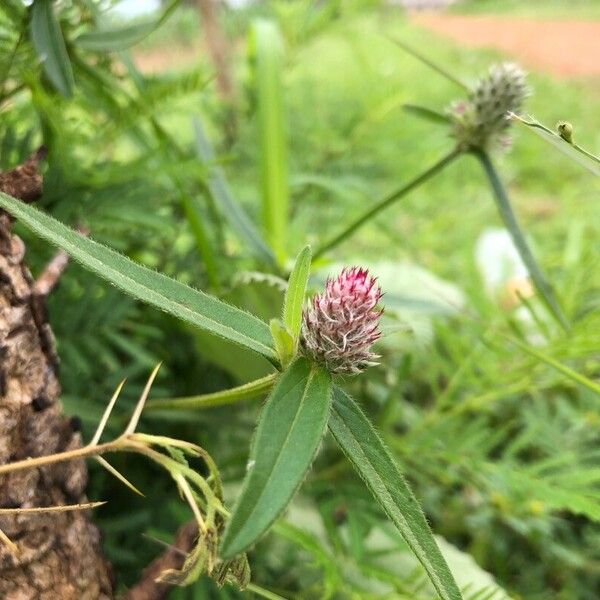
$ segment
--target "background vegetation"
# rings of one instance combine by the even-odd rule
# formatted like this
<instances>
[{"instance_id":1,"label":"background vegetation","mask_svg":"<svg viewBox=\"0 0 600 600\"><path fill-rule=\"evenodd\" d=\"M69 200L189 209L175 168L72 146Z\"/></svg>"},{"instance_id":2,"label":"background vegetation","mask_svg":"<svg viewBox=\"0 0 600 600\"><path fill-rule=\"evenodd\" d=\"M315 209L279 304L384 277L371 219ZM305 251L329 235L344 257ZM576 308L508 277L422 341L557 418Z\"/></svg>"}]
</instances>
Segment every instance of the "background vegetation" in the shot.
<instances>
[{"instance_id":1,"label":"background vegetation","mask_svg":"<svg viewBox=\"0 0 600 600\"><path fill-rule=\"evenodd\" d=\"M413 27L400 9L358 0L350 2L270 2L239 11L222 11L222 25L231 49L232 98L219 96L195 8L181 6L132 52L97 53L75 43L68 47L74 74L73 96L60 95L41 69L27 31L15 26L26 10L14 0L0 10L0 169L16 165L43 141L49 149L42 206L63 222L88 228L92 236L143 263L268 318L279 314L287 262L278 267L256 258L230 227L211 188L210 168L221 166L233 196L260 225L263 192L256 82L246 50L250 24L260 15L277 22L285 41L282 63L283 118L290 192L285 257L293 257L306 242L317 246L366 207L437 160L452 144L445 130L402 111L404 102L443 108L461 91L394 45L387 35L402 38L471 82L501 57L490 51L467 51ZM335 264L365 264L380 276L389 317L381 365L349 385L384 434L445 548L458 582L476 590L490 583L486 570L511 597L531 599L596 599L600 591L600 545L599 394L592 382L600 371L600 277L598 246L598 181L526 129L514 127L514 149L499 162L523 224L572 324L572 332L561 332L535 301L516 312L487 291L475 258L475 243L484 229L501 223L477 162L465 157L377 218L323 259L312 283L314 289ZM164 362L151 397L179 397L224 389L268 372L264 363L127 297L76 265L71 265L49 305L62 363L63 403L89 436L117 382L128 377L119 411L124 420L153 365ZM397 533L392 530L329 439L281 529L262 540L250 556L254 580L287 598L428 598L434 596ZM168 479L136 457L120 456L113 462L147 497L140 498L92 464L89 497L111 501L96 514L105 536L104 546L122 586L130 585L161 547L152 538L166 540L189 515ZM240 484L260 401L194 412L148 411L141 422L146 430L197 442L214 456L233 498ZM594 150L600 146L598 80L560 81L533 71L527 110L545 124L568 118L574 125L578 143ZM56 5L70 40L94 17L94 3L66 2ZM176 598L239 597L238 593L203 580L172 595ZM54 251L20 228L34 272ZM192 118L201 123L217 159L211 162L202 159ZM153 71L152 56L169 56L170 68ZM479 11L494 3L470 2L467 7Z\"/></svg>"}]
</instances>

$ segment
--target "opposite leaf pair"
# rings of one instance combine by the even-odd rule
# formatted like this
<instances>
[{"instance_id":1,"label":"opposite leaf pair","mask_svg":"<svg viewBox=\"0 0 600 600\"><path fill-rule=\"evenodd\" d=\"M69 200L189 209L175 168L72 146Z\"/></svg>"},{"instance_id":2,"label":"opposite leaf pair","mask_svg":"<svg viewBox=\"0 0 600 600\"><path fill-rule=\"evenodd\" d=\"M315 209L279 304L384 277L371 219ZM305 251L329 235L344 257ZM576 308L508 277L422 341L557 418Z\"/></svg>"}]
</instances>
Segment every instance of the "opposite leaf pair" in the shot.
<instances>
[{"instance_id":1,"label":"opposite leaf pair","mask_svg":"<svg viewBox=\"0 0 600 600\"><path fill-rule=\"evenodd\" d=\"M435 541L420 507L401 475L396 463L370 422L354 401L337 386L333 386L329 373L323 367L300 356L281 374L264 408L251 454L254 464L249 471L243 491L221 541L221 559L227 560L255 541L282 512L307 472L327 424L338 443L366 484L376 500L402 534L426 570L442 600L460 600L462 596ZM63 249L89 269L130 295L210 332L259 353L276 365L282 362L273 344L268 325L259 319L219 300L136 263L111 249L80 235L41 211L0 192L0 208L6 210L41 237ZM284 311L285 326L298 344L300 323L298 303L294 302L294 310ZM299 285L303 299L307 273ZM310 255L305 255L303 261L310 264ZM354 316L345 312L350 320Z\"/></svg>"},{"instance_id":2,"label":"opposite leaf pair","mask_svg":"<svg viewBox=\"0 0 600 600\"><path fill-rule=\"evenodd\" d=\"M243 489L222 541L221 552L225 557L233 557L252 545L271 525L288 504L308 471L324 434L329 417L332 395L332 375L336 373L358 373L376 357L369 348L381 336L377 325L382 312L375 308L382 294L374 279L363 268L344 269L336 279L328 279L325 293L315 295L311 304L304 312L303 306L311 265L311 247L305 247L298 256L291 274L284 302L282 320L272 320L270 326L283 370L262 411L252 448ZM304 356L297 356L299 346Z\"/></svg>"},{"instance_id":3,"label":"opposite leaf pair","mask_svg":"<svg viewBox=\"0 0 600 600\"><path fill-rule=\"evenodd\" d=\"M324 294L317 294L307 309L301 312L310 266L310 250L306 247L299 255L292 273L284 305L283 321L271 321L276 348L284 348L286 354L279 357L284 366L292 355L292 362L279 377L262 410L250 454L247 473L242 490L222 538L220 552L224 560L233 558L252 546L270 527L286 508L308 472L328 426L334 438L386 513L398 528L426 570L440 597L446 600L460 600L461 595L431 533L422 511L381 439L367 418L351 397L333 383L332 376L338 373L357 373L369 365L376 356L370 352L370 347L379 337L378 322L382 312L376 307L382 292L364 269L345 269L337 279L328 280Z\"/></svg>"}]
</instances>

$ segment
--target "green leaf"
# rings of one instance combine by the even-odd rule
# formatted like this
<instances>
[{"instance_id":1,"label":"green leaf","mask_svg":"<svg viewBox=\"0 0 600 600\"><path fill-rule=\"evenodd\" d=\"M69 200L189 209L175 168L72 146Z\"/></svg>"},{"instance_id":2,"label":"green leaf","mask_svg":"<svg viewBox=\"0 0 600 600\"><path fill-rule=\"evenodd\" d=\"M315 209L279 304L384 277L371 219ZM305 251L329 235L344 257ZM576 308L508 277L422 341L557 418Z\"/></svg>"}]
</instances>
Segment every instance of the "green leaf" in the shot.
<instances>
[{"instance_id":1,"label":"green leaf","mask_svg":"<svg viewBox=\"0 0 600 600\"><path fill-rule=\"evenodd\" d=\"M64 96L71 97L73 93L74 79L72 68L60 26L53 11L52 0L35 0L31 10L30 32L33 45L42 64L44 71L55 88Z\"/></svg>"},{"instance_id":2,"label":"green leaf","mask_svg":"<svg viewBox=\"0 0 600 600\"><path fill-rule=\"evenodd\" d=\"M202 292L138 264L117 252L75 232L46 214L5 194L0 193L0 207L6 210L39 236L64 250L84 266L128 294L146 303L157 307L181 319L240 345L255 351L276 363L277 357L272 345L269 327L257 318Z\"/></svg>"},{"instance_id":3,"label":"green leaf","mask_svg":"<svg viewBox=\"0 0 600 600\"><path fill-rule=\"evenodd\" d=\"M247 473L241 493L224 534L221 545L221 558L227 559L237 555L256 542L287 506L308 471L322 438L327 422L331 401L331 379L328 373L301 356L283 373L268 399L261 414L250 454Z\"/></svg>"},{"instance_id":4,"label":"green leaf","mask_svg":"<svg viewBox=\"0 0 600 600\"><path fill-rule=\"evenodd\" d=\"M294 339L289 330L283 322L278 319L272 319L270 322L270 328L275 347L281 363L285 368L294 357L296 346Z\"/></svg>"},{"instance_id":5,"label":"green leaf","mask_svg":"<svg viewBox=\"0 0 600 600\"><path fill-rule=\"evenodd\" d=\"M193 122L196 150L202 162L208 166L207 188L215 202L219 207L225 219L227 219L232 228L247 245L257 258L268 264L275 264L275 258L270 250L264 242L250 219L238 202L233 198L222 169L214 165L215 159L214 152L199 120L194 117Z\"/></svg>"},{"instance_id":6,"label":"green leaf","mask_svg":"<svg viewBox=\"0 0 600 600\"><path fill-rule=\"evenodd\" d=\"M442 600L461 600L462 596L432 534L428 524L416 499L404 479L396 463L373 426L352 398L339 388L334 386L333 397L333 409L329 424L330 431L377 501L398 529L423 566Z\"/></svg>"},{"instance_id":7,"label":"green leaf","mask_svg":"<svg viewBox=\"0 0 600 600\"><path fill-rule=\"evenodd\" d=\"M283 314L283 321L291 333L296 347L299 338L302 319L302 309L310 272L311 261L312 259L310 246L306 246L297 256L292 272L289 279L284 301Z\"/></svg>"},{"instance_id":8,"label":"green leaf","mask_svg":"<svg viewBox=\"0 0 600 600\"><path fill-rule=\"evenodd\" d=\"M117 51L126 49L138 43L152 33L163 24L177 6L180 0L172 0L167 6L160 17L145 22L119 27L93 30L83 33L77 37L75 41L77 45L91 51Z\"/></svg>"},{"instance_id":9,"label":"green leaf","mask_svg":"<svg viewBox=\"0 0 600 600\"><path fill-rule=\"evenodd\" d=\"M258 114L261 182L263 221L268 240L279 264L283 264L286 257L285 245L287 236L288 207L287 152L285 133L282 83L283 44L277 24L264 20L256 20L252 26L249 42L249 52L254 65L254 82L256 93Z\"/></svg>"}]
</instances>

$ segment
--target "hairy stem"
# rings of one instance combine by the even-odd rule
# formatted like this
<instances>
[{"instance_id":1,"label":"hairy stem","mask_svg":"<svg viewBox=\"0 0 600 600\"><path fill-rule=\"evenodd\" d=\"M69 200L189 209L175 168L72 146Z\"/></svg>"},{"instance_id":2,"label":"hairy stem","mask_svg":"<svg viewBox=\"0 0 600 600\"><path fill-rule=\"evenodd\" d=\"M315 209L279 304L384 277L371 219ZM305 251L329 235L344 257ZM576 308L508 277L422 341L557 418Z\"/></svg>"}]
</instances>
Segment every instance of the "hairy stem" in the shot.
<instances>
[{"instance_id":1,"label":"hairy stem","mask_svg":"<svg viewBox=\"0 0 600 600\"><path fill-rule=\"evenodd\" d=\"M313 261L326 253L338 245L349 237L358 229L392 204L425 182L438 173L455 159L463 153L460 149L455 148L432 166L402 187L394 191L388 195L366 211L336 236L317 249L313 256Z\"/></svg>"},{"instance_id":2,"label":"hairy stem","mask_svg":"<svg viewBox=\"0 0 600 600\"><path fill-rule=\"evenodd\" d=\"M252 592L257 596L264 598L268 600L286 600L283 597L260 586L250 583L246 588L247 591Z\"/></svg>"},{"instance_id":3,"label":"hairy stem","mask_svg":"<svg viewBox=\"0 0 600 600\"><path fill-rule=\"evenodd\" d=\"M251 382L226 390L218 392L194 396L169 399L162 399L150 401L146 406L146 411L150 411L154 409L198 409L211 408L235 403L243 400L247 400L257 398L268 392L274 384L278 373L274 373Z\"/></svg>"}]
</instances>

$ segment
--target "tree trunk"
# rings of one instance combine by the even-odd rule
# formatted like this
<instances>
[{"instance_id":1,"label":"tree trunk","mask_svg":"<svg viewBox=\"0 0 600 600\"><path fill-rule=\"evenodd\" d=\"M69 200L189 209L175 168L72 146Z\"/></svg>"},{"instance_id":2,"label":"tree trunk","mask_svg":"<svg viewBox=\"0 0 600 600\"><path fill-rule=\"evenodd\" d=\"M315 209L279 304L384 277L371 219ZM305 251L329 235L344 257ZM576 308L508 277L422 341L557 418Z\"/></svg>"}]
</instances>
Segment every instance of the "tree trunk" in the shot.
<instances>
[{"instance_id":1,"label":"tree trunk","mask_svg":"<svg viewBox=\"0 0 600 600\"><path fill-rule=\"evenodd\" d=\"M36 285L24 262L25 247L22 241L11 233L11 219L0 210L0 464L31 457L55 453L80 446L81 441L76 422L63 416L59 400L58 365L52 332L46 318L43 286ZM7 600L111 600L114 594L110 567L102 553L99 532L85 511L0 517L0 528L16 545L19 551L16 555L0 541L0 599ZM0 507L42 507L86 502L87 469L83 459L19 472L0 477ZM30 202L41 194L41 178L36 169L39 154L20 167L0 175L0 190Z\"/></svg>"},{"instance_id":2,"label":"tree trunk","mask_svg":"<svg viewBox=\"0 0 600 600\"><path fill-rule=\"evenodd\" d=\"M223 33L219 22L217 0L196 0L199 13L201 17L201 23L204 33L207 47L216 71L216 76L217 90L222 99L228 102L233 100L234 91L229 68L229 52L228 43Z\"/></svg>"}]
</instances>

